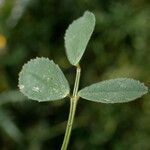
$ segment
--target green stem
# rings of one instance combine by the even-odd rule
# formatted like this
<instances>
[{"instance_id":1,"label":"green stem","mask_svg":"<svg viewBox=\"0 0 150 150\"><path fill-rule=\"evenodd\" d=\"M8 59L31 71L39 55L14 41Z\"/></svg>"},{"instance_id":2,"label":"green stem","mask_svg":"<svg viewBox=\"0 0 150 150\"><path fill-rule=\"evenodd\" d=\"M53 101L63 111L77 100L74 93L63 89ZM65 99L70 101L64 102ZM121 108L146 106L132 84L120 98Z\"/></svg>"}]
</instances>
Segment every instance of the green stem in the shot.
<instances>
[{"instance_id":1,"label":"green stem","mask_svg":"<svg viewBox=\"0 0 150 150\"><path fill-rule=\"evenodd\" d=\"M76 108L79 97L77 95L79 84L80 79L81 69L79 65L75 66L77 67L76 73L76 77L73 91L73 95L70 100L70 109L69 116L68 120L65 134L63 142L61 149L62 150L67 150L68 145L70 137L73 124L74 116L75 116Z\"/></svg>"},{"instance_id":2,"label":"green stem","mask_svg":"<svg viewBox=\"0 0 150 150\"><path fill-rule=\"evenodd\" d=\"M79 65L75 66L77 67L76 72L76 77L74 87L73 93L73 97L76 97L77 95L79 84L81 72L81 69Z\"/></svg>"}]
</instances>

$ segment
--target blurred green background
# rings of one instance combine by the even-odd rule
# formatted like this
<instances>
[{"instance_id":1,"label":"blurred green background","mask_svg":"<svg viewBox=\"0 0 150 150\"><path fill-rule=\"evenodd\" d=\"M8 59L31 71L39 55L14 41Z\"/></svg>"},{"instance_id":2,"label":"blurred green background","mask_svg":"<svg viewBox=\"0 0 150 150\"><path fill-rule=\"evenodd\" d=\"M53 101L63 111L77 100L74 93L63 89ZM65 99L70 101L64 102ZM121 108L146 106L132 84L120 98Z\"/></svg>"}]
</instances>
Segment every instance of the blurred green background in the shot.
<instances>
[{"instance_id":1,"label":"blurred green background","mask_svg":"<svg viewBox=\"0 0 150 150\"><path fill-rule=\"evenodd\" d=\"M85 10L90 10L96 15L96 27L86 51L81 61L82 73L80 88L95 82L116 77L131 77L139 80L143 82L148 86L150 85L150 1L148 0L93 0L0 0L0 150L59 150L61 146L63 138L69 111L69 101L67 98L61 101L40 103L27 100L18 90L17 84L18 82L18 76L23 64L32 58L44 56L54 60L63 70L72 87L74 82L75 70L69 63L65 55L64 42L64 34L66 29L71 22L82 15ZM129 103L121 104L99 104L80 99L77 110L74 127L69 146L69 150L150 150L150 96L147 95L137 100Z\"/></svg>"}]
</instances>

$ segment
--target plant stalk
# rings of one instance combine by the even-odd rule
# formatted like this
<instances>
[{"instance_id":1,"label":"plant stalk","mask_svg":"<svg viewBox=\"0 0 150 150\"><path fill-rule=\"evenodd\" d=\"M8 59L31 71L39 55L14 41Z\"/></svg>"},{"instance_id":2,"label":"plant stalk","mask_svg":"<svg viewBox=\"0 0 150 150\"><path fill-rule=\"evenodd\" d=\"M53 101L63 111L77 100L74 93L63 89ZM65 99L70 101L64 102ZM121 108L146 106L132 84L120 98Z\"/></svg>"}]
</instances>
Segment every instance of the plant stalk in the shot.
<instances>
[{"instance_id":1,"label":"plant stalk","mask_svg":"<svg viewBox=\"0 0 150 150\"><path fill-rule=\"evenodd\" d=\"M61 149L62 150L67 150L68 145L70 137L73 124L73 122L76 110L77 104L79 98L77 94L79 85L81 70L80 66L78 65L77 65L75 82L73 92L72 98L71 96L70 101L70 110L68 120L65 134L63 142Z\"/></svg>"}]
</instances>

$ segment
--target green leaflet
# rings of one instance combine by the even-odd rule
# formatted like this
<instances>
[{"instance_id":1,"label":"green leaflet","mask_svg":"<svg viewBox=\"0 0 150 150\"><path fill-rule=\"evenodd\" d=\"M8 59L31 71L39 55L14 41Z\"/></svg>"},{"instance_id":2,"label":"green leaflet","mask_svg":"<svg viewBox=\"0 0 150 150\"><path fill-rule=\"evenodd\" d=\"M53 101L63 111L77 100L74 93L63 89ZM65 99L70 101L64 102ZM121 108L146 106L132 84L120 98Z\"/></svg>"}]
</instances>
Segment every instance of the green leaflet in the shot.
<instances>
[{"instance_id":1,"label":"green leaflet","mask_svg":"<svg viewBox=\"0 0 150 150\"><path fill-rule=\"evenodd\" d=\"M97 102L108 103L119 103L131 101L135 99L140 97L148 92L148 88L142 83L136 80L127 78L116 78L118 79L114 79L108 80L93 84L90 86L86 87L83 89L79 91L78 95L83 98L89 100Z\"/></svg>"},{"instance_id":2,"label":"green leaflet","mask_svg":"<svg viewBox=\"0 0 150 150\"><path fill-rule=\"evenodd\" d=\"M28 98L39 101L46 101L62 99L68 95L70 90L68 82L65 77L58 65L57 65L52 61L51 61L47 58L37 58L30 61L26 64L23 66L22 70L19 75L19 87L22 93L29 97Z\"/></svg>"},{"instance_id":3,"label":"green leaflet","mask_svg":"<svg viewBox=\"0 0 150 150\"><path fill-rule=\"evenodd\" d=\"M66 30L65 37L65 45L67 56L69 60L72 65L77 65L81 58L85 50L89 40L91 36L95 26L95 18L94 14L88 11L86 11L83 16L74 21L73 22L73 23L69 25L68 29Z\"/></svg>"}]
</instances>

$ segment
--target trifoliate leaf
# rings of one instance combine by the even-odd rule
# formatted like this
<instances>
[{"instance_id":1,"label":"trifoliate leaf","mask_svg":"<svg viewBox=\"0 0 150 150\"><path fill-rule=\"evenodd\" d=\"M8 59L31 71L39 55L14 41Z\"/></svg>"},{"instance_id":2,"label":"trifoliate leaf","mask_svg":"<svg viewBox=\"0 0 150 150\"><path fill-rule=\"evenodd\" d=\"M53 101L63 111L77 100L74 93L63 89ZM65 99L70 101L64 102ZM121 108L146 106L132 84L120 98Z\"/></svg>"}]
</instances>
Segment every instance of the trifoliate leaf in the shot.
<instances>
[{"instance_id":1,"label":"trifoliate leaf","mask_svg":"<svg viewBox=\"0 0 150 150\"><path fill-rule=\"evenodd\" d=\"M37 58L32 60L31 60L26 64L23 66L22 70L19 75L19 87L22 93L29 97L28 98L39 101L46 101L62 99L68 95L70 90L68 82L58 65L57 65L52 61L51 61L47 58Z\"/></svg>"},{"instance_id":2,"label":"trifoliate leaf","mask_svg":"<svg viewBox=\"0 0 150 150\"><path fill-rule=\"evenodd\" d=\"M142 83L136 80L127 78L116 78L118 79L114 79L108 80L93 84L90 86L86 87L83 89L79 91L78 95L83 98L89 100L97 102L108 103L119 103L131 101L135 99L140 97L148 92L148 88Z\"/></svg>"},{"instance_id":3,"label":"trifoliate leaf","mask_svg":"<svg viewBox=\"0 0 150 150\"><path fill-rule=\"evenodd\" d=\"M83 16L74 21L73 22L73 23L69 25L68 29L66 30L65 37L65 45L67 56L69 60L72 65L77 65L81 58L85 50L89 40L91 36L95 26L95 18L94 14L88 11L86 11Z\"/></svg>"}]
</instances>

